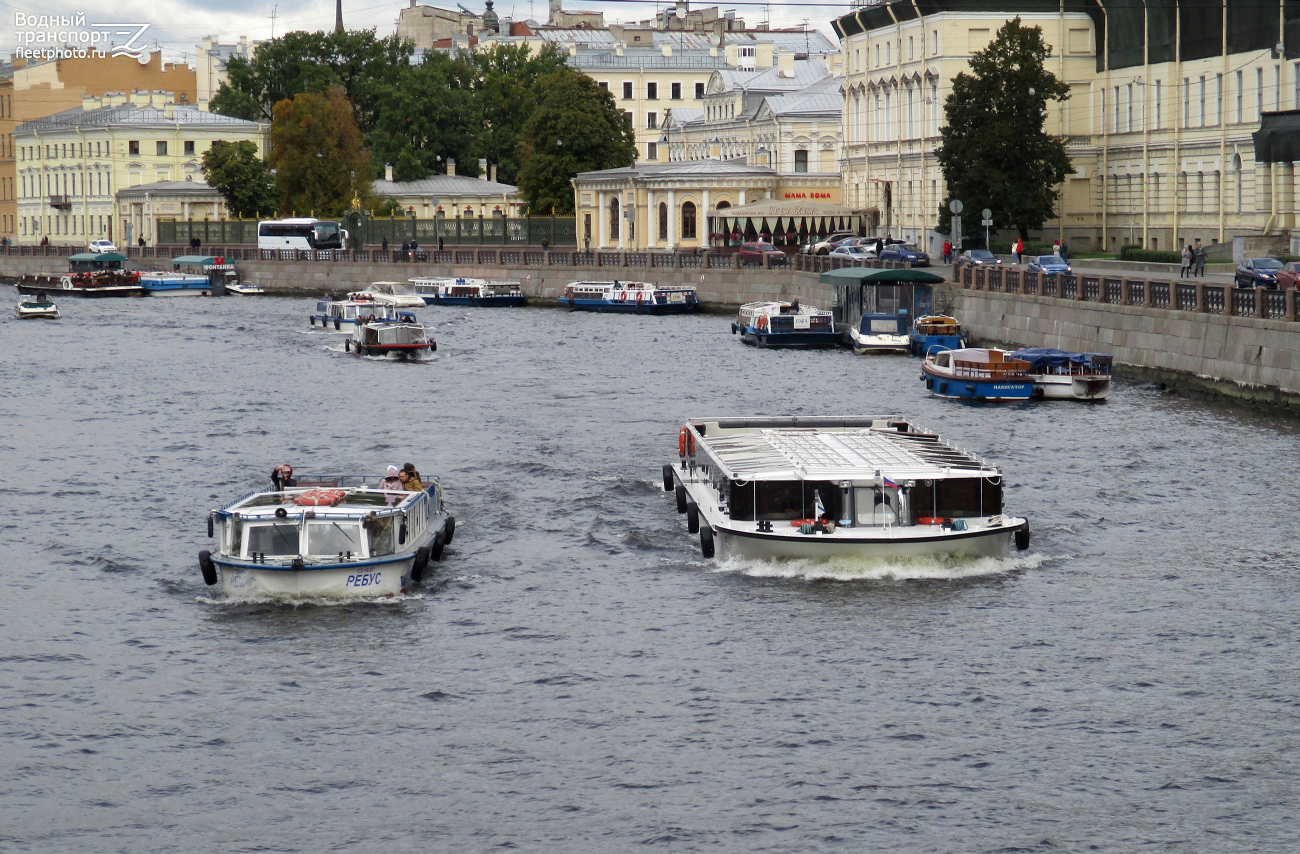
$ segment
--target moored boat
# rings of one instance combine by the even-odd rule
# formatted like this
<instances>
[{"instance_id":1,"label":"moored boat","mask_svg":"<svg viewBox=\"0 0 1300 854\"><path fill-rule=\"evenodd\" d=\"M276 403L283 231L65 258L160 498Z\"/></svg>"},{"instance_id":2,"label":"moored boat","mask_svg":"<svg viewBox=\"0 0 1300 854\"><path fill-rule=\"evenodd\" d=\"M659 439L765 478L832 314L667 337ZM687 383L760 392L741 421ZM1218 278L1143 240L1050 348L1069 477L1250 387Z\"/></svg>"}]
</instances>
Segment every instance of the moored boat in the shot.
<instances>
[{"instance_id":1,"label":"moored boat","mask_svg":"<svg viewBox=\"0 0 1300 854\"><path fill-rule=\"evenodd\" d=\"M267 292L259 286L244 282L228 283L225 287L227 292L238 295L263 295Z\"/></svg>"},{"instance_id":2,"label":"moored boat","mask_svg":"<svg viewBox=\"0 0 1300 854\"><path fill-rule=\"evenodd\" d=\"M1028 373L1034 383L1033 398L1045 399L1104 400L1110 392L1114 358L1110 354L1087 353L1072 353L1050 348L1027 348L1012 352L1011 357L1029 363Z\"/></svg>"},{"instance_id":3,"label":"moored boat","mask_svg":"<svg viewBox=\"0 0 1300 854\"><path fill-rule=\"evenodd\" d=\"M213 288L208 277L181 273L151 271L142 273L138 277L145 296L179 297L184 296L209 296Z\"/></svg>"},{"instance_id":4,"label":"moored boat","mask_svg":"<svg viewBox=\"0 0 1300 854\"><path fill-rule=\"evenodd\" d=\"M17 285L20 294L41 296L56 293L61 297L103 298L118 297L138 297L143 295L143 289L139 283L139 275L136 271L112 270L67 273L57 276L45 275L22 276Z\"/></svg>"},{"instance_id":5,"label":"moored boat","mask_svg":"<svg viewBox=\"0 0 1300 854\"><path fill-rule=\"evenodd\" d=\"M421 308L425 306L425 302L419 295L405 292L406 284L398 282L377 282L364 290L349 294L349 298L355 301L372 301L377 304L392 308Z\"/></svg>"},{"instance_id":6,"label":"moored boat","mask_svg":"<svg viewBox=\"0 0 1300 854\"><path fill-rule=\"evenodd\" d=\"M686 514L689 532L700 534L702 555L751 559L808 558L910 558L931 555L1002 556L1012 541L1019 550L1029 548L1029 527L1026 519L1003 514L1003 476L999 469L944 442L939 436L898 418L825 417L740 417L691 419L678 431L679 460L663 466L664 490L675 492L678 512Z\"/></svg>"},{"instance_id":7,"label":"moored boat","mask_svg":"<svg viewBox=\"0 0 1300 854\"><path fill-rule=\"evenodd\" d=\"M360 356L396 356L406 359L420 357L436 350L436 342L428 336L423 325L416 322L412 316L399 321L360 322L354 325L352 335L345 343L345 351L353 352Z\"/></svg>"},{"instance_id":8,"label":"moored boat","mask_svg":"<svg viewBox=\"0 0 1300 854\"><path fill-rule=\"evenodd\" d=\"M61 316L56 305L47 295L35 298L22 300L14 308L14 317L20 319L57 319Z\"/></svg>"},{"instance_id":9,"label":"moored boat","mask_svg":"<svg viewBox=\"0 0 1300 854\"><path fill-rule=\"evenodd\" d=\"M767 348L802 348L831 347L840 345L840 334L836 331L832 313L810 305L802 305L796 300L792 302L780 301L769 301L749 303L741 306L736 322L732 323L732 334L740 334L745 343Z\"/></svg>"},{"instance_id":10,"label":"moored boat","mask_svg":"<svg viewBox=\"0 0 1300 854\"><path fill-rule=\"evenodd\" d=\"M923 356L935 351L944 349L953 350L960 349L964 346L961 325L955 318L944 315L930 315L919 317L909 335L912 354Z\"/></svg>"},{"instance_id":11,"label":"moored boat","mask_svg":"<svg viewBox=\"0 0 1300 854\"><path fill-rule=\"evenodd\" d=\"M908 333L906 316L895 314L864 314L856 327L850 328L847 337L855 352L859 354L874 353L908 352L910 344Z\"/></svg>"},{"instance_id":12,"label":"moored boat","mask_svg":"<svg viewBox=\"0 0 1300 854\"><path fill-rule=\"evenodd\" d=\"M418 278L409 280L410 286L426 305L457 305L505 307L526 305L526 299L519 282L503 281L490 281L482 279L458 277L454 278Z\"/></svg>"},{"instance_id":13,"label":"moored boat","mask_svg":"<svg viewBox=\"0 0 1300 854\"><path fill-rule=\"evenodd\" d=\"M447 514L437 479L419 492L378 489L379 478L334 475L318 477L301 477L267 491L255 491L208 515L208 535L219 538L216 550L199 552L200 569L207 585L220 584L227 596L243 598L264 596L371 597L400 593L422 580L431 561L441 560L443 548L453 540L456 520Z\"/></svg>"},{"instance_id":14,"label":"moored boat","mask_svg":"<svg viewBox=\"0 0 1300 854\"><path fill-rule=\"evenodd\" d=\"M936 351L929 354L922 363L922 379L932 394L939 397L969 399L994 402L1029 399L1035 382L1028 376L1029 362L1011 358L1007 351L981 348Z\"/></svg>"},{"instance_id":15,"label":"moored boat","mask_svg":"<svg viewBox=\"0 0 1300 854\"><path fill-rule=\"evenodd\" d=\"M573 310L652 314L656 315L692 312L700 308L695 288L688 286L664 287L644 282L623 282L615 280L606 282L592 281L573 282L567 285L563 296L558 298L558 303Z\"/></svg>"}]
</instances>

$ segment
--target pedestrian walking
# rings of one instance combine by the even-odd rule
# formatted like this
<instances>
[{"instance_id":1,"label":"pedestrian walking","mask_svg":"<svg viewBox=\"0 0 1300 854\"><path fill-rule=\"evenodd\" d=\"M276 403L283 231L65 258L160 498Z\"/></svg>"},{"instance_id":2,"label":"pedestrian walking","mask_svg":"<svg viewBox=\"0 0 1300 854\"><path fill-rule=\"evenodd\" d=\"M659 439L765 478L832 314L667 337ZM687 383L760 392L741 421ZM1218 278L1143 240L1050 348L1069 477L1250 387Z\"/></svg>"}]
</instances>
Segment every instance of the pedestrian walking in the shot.
<instances>
[{"instance_id":1,"label":"pedestrian walking","mask_svg":"<svg viewBox=\"0 0 1300 854\"><path fill-rule=\"evenodd\" d=\"M1068 243L1063 240L1060 243L1060 255L1062 262L1068 264L1069 257L1068 252Z\"/></svg>"},{"instance_id":2,"label":"pedestrian walking","mask_svg":"<svg viewBox=\"0 0 1300 854\"><path fill-rule=\"evenodd\" d=\"M1196 274L1199 278L1204 276L1207 259L1207 249L1203 246L1196 251Z\"/></svg>"},{"instance_id":3,"label":"pedestrian walking","mask_svg":"<svg viewBox=\"0 0 1300 854\"><path fill-rule=\"evenodd\" d=\"M381 237L381 248L383 251L387 251L389 243L386 236Z\"/></svg>"},{"instance_id":4,"label":"pedestrian walking","mask_svg":"<svg viewBox=\"0 0 1300 854\"><path fill-rule=\"evenodd\" d=\"M1192 251L1190 246L1185 246L1181 252L1181 260L1180 279L1187 276L1192 263Z\"/></svg>"},{"instance_id":5,"label":"pedestrian walking","mask_svg":"<svg viewBox=\"0 0 1300 854\"><path fill-rule=\"evenodd\" d=\"M1053 248L1053 256L1060 257L1062 253L1061 250L1061 244L1059 240L1054 241Z\"/></svg>"},{"instance_id":6,"label":"pedestrian walking","mask_svg":"<svg viewBox=\"0 0 1300 854\"><path fill-rule=\"evenodd\" d=\"M942 246L942 252L943 262L947 264L951 263L952 247L950 241L945 240Z\"/></svg>"}]
</instances>

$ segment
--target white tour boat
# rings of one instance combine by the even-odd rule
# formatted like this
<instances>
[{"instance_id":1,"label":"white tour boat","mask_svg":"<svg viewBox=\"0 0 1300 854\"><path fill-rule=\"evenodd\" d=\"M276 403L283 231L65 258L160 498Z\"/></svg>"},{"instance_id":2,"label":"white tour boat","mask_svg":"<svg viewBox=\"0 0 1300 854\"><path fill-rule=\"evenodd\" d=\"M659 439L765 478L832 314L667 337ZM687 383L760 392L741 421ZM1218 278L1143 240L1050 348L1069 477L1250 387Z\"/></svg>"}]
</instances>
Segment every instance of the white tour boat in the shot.
<instances>
[{"instance_id":1,"label":"white tour boat","mask_svg":"<svg viewBox=\"0 0 1300 854\"><path fill-rule=\"evenodd\" d=\"M836 331L832 312L809 305L801 305L797 299L793 301L768 301L748 303L741 306L736 321L731 324L732 333L741 335L743 342L764 348L807 348L840 346L841 334Z\"/></svg>"},{"instance_id":2,"label":"white tour boat","mask_svg":"<svg viewBox=\"0 0 1300 854\"><path fill-rule=\"evenodd\" d=\"M589 281L573 282L565 286L564 294L557 299L558 304L575 310L663 315L695 312L700 308L696 288L689 286L661 286L646 282L616 281Z\"/></svg>"},{"instance_id":3,"label":"white tour boat","mask_svg":"<svg viewBox=\"0 0 1300 854\"><path fill-rule=\"evenodd\" d=\"M436 342L428 336L424 326L412 320L392 321L362 322L355 324L351 337L345 341L345 351L354 352L359 356L396 356L404 359L417 358L437 350Z\"/></svg>"},{"instance_id":4,"label":"white tour boat","mask_svg":"<svg viewBox=\"0 0 1300 854\"><path fill-rule=\"evenodd\" d=\"M1096 401L1107 399L1111 388L1113 360L1110 354L1088 353L1072 353L1050 348L1027 348L1013 352L1010 357L1029 363L1028 374L1033 381L1033 397L1039 399L1071 399Z\"/></svg>"},{"instance_id":5,"label":"white tour boat","mask_svg":"<svg viewBox=\"0 0 1300 854\"><path fill-rule=\"evenodd\" d=\"M265 491L255 491L208 515L208 534L220 538L215 552L204 550L199 553L200 570L207 585L221 584L224 592L231 597L288 596L370 597L397 594L422 580L431 561L441 560L443 549L454 537L455 521L446 511L438 479L419 491L385 491L378 488L379 478L341 475L320 477L299 477Z\"/></svg>"},{"instance_id":6,"label":"white tour boat","mask_svg":"<svg viewBox=\"0 0 1300 854\"><path fill-rule=\"evenodd\" d=\"M745 417L691 419L679 431L679 463L663 466L664 488L676 493L678 511L687 515L689 531L700 534L703 555L754 559L852 557L865 558L905 558L932 555L1000 556L1012 541L1019 550L1030 546L1027 520L1004 514L1002 471L942 441L940 437L901 419L845 417Z\"/></svg>"},{"instance_id":7,"label":"white tour boat","mask_svg":"<svg viewBox=\"0 0 1300 854\"><path fill-rule=\"evenodd\" d=\"M413 312L395 309L391 304L377 302L372 298L352 299L358 294L352 294L346 299L322 299L316 303L316 313L309 315L309 323L314 326L319 324L323 329L332 326L335 330L352 329L357 323L401 321L415 322L415 316Z\"/></svg>"},{"instance_id":8,"label":"white tour boat","mask_svg":"<svg viewBox=\"0 0 1300 854\"><path fill-rule=\"evenodd\" d=\"M40 296L33 298L29 298L21 301L14 308L14 317L20 319L57 319L61 316L56 304L47 296Z\"/></svg>"},{"instance_id":9,"label":"white tour boat","mask_svg":"<svg viewBox=\"0 0 1300 854\"><path fill-rule=\"evenodd\" d=\"M428 305L457 305L511 307L524 306L527 300L518 281L490 281L478 278L452 278L418 278L409 280L414 292Z\"/></svg>"},{"instance_id":10,"label":"white tour boat","mask_svg":"<svg viewBox=\"0 0 1300 854\"><path fill-rule=\"evenodd\" d=\"M417 294L407 293L405 283L395 282L376 282L363 291L349 293L349 299L359 302L371 301L379 305L391 308L423 308L426 304L423 298Z\"/></svg>"}]
</instances>

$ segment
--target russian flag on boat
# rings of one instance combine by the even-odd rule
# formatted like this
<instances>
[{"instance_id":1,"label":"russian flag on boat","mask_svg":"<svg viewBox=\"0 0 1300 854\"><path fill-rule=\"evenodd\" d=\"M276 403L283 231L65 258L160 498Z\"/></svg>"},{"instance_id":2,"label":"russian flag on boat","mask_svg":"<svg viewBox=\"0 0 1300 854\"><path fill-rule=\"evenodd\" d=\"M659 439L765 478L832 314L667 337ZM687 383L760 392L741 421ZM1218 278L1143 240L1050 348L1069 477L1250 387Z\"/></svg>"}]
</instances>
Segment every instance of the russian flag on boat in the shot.
<instances>
[{"instance_id":1,"label":"russian flag on boat","mask_svg":"<svg viewBox=\"0 0 1300 854\"><path fill-rule=\"evenodd\" d=\"M882 484L884 487L896 489L900 487L898 484L887 477L882 477Z\"/></svg>"}]
</instances>

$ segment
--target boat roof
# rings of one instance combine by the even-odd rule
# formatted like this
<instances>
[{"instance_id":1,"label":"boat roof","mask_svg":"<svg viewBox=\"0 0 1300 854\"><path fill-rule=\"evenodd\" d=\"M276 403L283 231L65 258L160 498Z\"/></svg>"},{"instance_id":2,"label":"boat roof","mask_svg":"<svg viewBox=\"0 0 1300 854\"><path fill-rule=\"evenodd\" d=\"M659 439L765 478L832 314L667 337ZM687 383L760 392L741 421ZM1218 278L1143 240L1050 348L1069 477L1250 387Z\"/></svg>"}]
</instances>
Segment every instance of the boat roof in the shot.
<instances>
[{"instance_id":1,"label":"boat roof","mask_svg":"<svg viewBox=\"0 0 1300 854\"><path fill-rule=\"evenodd\" d=\"M777 310L792 307L793 303L789 301L759 301L741 305L741 311L757 312L767 310ZM799 311L804 314L830 314L830 311L821 309L814 305L800 302Z\"/></svg>"},{"instance_id":2,"label":"boat roof","mask_svg":"<svg viewBox=\"0 0 1300 854\"><path fill-rule=\"evenodd\" d=\"M362 518L372 515L387 515L408 510L425 492L421 491L402 492L398 503L390 507L386 500L391 493L367 485L368 482L377 485L382 478L351 475L334 475L314 476L302 475L295 478L297 485L278 492L271 490L258 490L247 494L218 511L219 515L226 516L237 513L242 519L265 520L276 519L276 510L283 509L289 514L284 518L296 521L306 512L312 512L315 516L336 519ZM339 504L314 506L296 504L294 498L314 490L342 491L345 495ZM431 490L438 480L434 477L427 488Z\"/></svg>"},{"instance_id":3,"label":"boat roof","mask_svg":"<svg viewBox=\"0 0 1300 854\"><path fill-rule=\"evenodd\" d=\"M1051 348L1026 348L1012 352L1011 357L1030 363L1031 368L1050 367L1059 367L1068 364L1090 365L1095 364L1103 365L1111 362L1112 358L1109 354L1091 353L1073 353Z\"/></svg>"},{"instance_id":4,"label":"boat roof","mask_svg":"<svg viewBox=\"0 0 1300 854\"><path fill-rule=\"evenodd\" d=\"M700 434L703 449L732 480L876 480L883 475L892 479L941 479L947 477L1000 477L1000 471L972 454L945 443L939 436L900 419L878 418L802 418L693 419L689 422Z\"/></svg>"}]
</instances>

